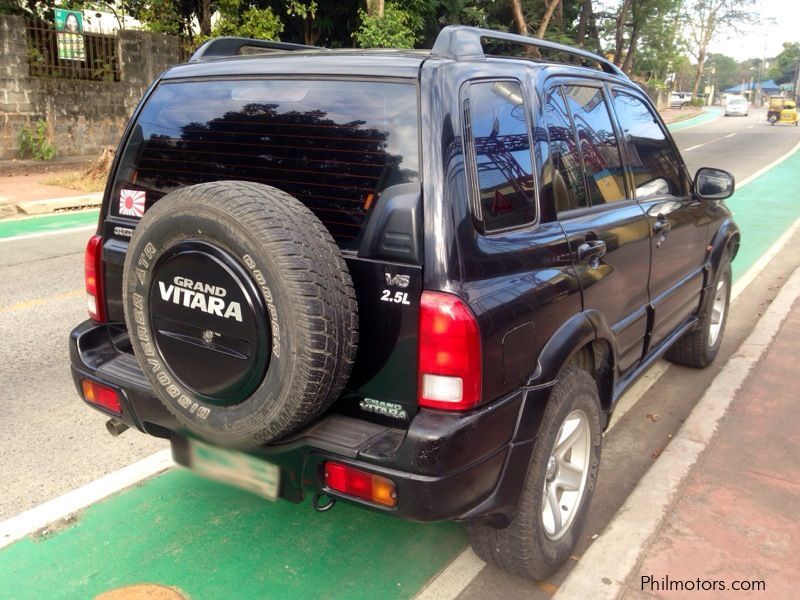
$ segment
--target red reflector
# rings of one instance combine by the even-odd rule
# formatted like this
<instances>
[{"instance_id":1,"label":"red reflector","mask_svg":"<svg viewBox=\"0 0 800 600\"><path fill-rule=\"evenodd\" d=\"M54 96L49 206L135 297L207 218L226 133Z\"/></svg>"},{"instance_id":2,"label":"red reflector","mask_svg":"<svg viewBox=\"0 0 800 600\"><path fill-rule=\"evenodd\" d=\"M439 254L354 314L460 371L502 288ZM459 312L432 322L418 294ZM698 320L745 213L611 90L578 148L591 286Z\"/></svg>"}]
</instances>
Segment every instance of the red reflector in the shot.
<instances>
[{"instance_id":1,"label":"red reflector","mask_svg":"<svg viewBox=\"0 0 800 600\"><path fill-rule=\"evenodd\" d=\"M449 410L465 410L477 406L481 400L482 373L481 343L478 325L475 317L464 301L452 294L433 292L423 292L420 309L418 362L419 376L418 404L425 407Z\"/></svg>"},{"instance_id":2,"label":"red reflector","mask_svg":"<svg viewBox=\"0 0 800 600\"><path fill-rule=\"evenodd\" d=\"M122 414L118 393L112 389L84 378L81 382L84 397L88 402L102 407L117 414Z\"/></svg>"},{"instance_id":3,"label":"red reflector","mask_svg":"<svg viewBox=\"0 0 800 600\"><path fill-rule=\"evenodd\" d=\"M95 321L104 322L106 320L102 281L102 237L97 235L91 237L88 242L86 247L84 264L85 270L85 287L87 295L87 306L90 317Z\"/></svg>"},{"instance_id":4,"label":"red reflector","mask_svg":"<svg viewBox=\"0 0 800 600\"><path fill-rule=\"evenodd\" d=\"M338 491L344 494L363 499L383 506L394 507L397 503L396 486L392 481L384 477L372 474L337 463L327 462L325 466L325 482L328 488Z\"/></svg>"}]
</instances>

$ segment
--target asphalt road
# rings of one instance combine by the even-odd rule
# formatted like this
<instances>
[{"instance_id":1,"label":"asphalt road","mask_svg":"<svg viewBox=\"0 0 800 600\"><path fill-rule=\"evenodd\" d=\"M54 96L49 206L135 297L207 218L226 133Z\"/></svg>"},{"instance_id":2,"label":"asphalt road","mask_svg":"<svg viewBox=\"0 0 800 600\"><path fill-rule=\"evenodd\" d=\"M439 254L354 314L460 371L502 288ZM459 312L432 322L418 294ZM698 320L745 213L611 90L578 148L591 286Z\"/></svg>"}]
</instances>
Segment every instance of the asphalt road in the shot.
<instances>
[{"instance_id":1,"label":"asphalt road","mask_svg":"<svg viewBox=\"0 0 800 600\"><path fill-rule=\"evenodd\" d=\"M85 406L79 399L70 375L67 342L70 329L86 318L86 303L83 285L83 250L91 231L0 242L0 407L0 480L3 488L0 494L0 519L5 519L164 448L165 442L143 435L124 435L113 439L105 429L103 416Z\"/></svg>"},{"instance_id":2,"label":"asphalt road","mask_svg":"<svg viewBox=\"0 0 800 600\"><path fill-rule=\"evenodd\" d=\"M81 257L90 231L0 242L0 442L0 481L4 487L0 499L0 519L7 518L164 448L166 443L134 432L113 439L105 430L103 416L85 407L78 398L68 371L67 337L71 328L86 317ZM789 151L800 139L800 131L792 126L770 126L763 122L763 112L754 110L748 118L720 118L674 134L692 173L698 166L714 166L730 170L740 181ZM596 514L588 529L597 529L625 496L648 463L651 450L639 448L641 455L630 467L622 460L627 453L613 449L637 445L627 439L636 433L622 421L613 434L626 442L605 452L603 473L618 472L615 482L619 489L610 495L598 493ZM504 589L511 584L527 593L536 591L516 580L511 580L489 570L469 588L477 595L483 589ZM498 587L480 588L484 584Z\"/></svg>"},{"instance_id":3,"label":"asphalt road","mask_svg":"<svg viewBox=\"0 0 800 600\"><path fill-rule=\"evenodd\" d=\"M788 152L800 141L800 128L787 125L770 126L766 121L766 109L751 109L748 117L719 117L706 123L675 132L673 136L692 176L699 167L715 167L727 170L733 174L738 182L743 180Z\"/></svg>"}]
</instances>

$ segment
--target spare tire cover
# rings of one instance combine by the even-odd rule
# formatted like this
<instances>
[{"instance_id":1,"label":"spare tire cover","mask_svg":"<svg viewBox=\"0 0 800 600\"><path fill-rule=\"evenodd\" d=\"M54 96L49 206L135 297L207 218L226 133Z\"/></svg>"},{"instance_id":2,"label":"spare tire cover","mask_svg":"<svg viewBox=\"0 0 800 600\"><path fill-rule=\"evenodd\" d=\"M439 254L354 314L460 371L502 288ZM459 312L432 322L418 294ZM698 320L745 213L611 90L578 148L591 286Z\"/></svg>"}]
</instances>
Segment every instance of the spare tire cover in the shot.
<instances>
[{"instance_id":1,"label":"spare tire cover","mask_svg":"<svg viewBox=\"0 0 800 600\"><path fill-rule=\"evenodd\" d=\"M125 263L123 297L126 321L134 352L159 399L187 429L218 444L242 447L260 445L284 436L321 414L339 396L349 376L357 349L357 304L347 265L327 229L303 204L281 190L264 185L239 181L201 184L170 192L144 214L131 239Z\"/></svg>"}]
</instances>

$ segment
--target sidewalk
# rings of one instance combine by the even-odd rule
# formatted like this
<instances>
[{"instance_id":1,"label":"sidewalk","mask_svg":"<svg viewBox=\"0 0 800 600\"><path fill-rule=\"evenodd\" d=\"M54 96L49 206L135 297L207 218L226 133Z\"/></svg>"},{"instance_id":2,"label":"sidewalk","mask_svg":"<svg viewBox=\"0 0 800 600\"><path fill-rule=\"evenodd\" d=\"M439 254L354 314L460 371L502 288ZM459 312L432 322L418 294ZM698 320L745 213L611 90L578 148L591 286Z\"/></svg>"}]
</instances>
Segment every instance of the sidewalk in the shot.
<instances>
[{"instance_id":1,"label":"sidewalk","mask_svg":"<svg viewBox=\"0 0 800 600\"><path fill-rule=\"evenodd\" d=\"M90 163L89 157L68 157L50 162L36 161L0 161L0 218L51 213L61 210L98 206L100 202L101 194L93 192L83 192L78 190L44 183L56 176L62 176L71 172L85 171Z\"/></svg>"},{"instance_id":2,"label":"sidewalk","mask_svg":"<svg viewBox=\"0 0 800 600\"><path fill-rule=\"evenodd\" d=\"M731 594L732 585L737 581L751 593L736 592L736 597L797 598L798 557L800 544L800 416L795 378L797 359L800 354L800 301L796 301L777 336L746 384L738 393L711 444L695 464L683 484L679 499L672 506L636 569L628 579L621 597L627 599L684 597L688 591L717 589L700 597L723 597ZM759 591L759 580L766 587Z\"/></svg>"},{"instance_id":3,"label":"sidewalk","mask_svg":"<svg viewBox=\"0 0 800 600\"><path fill-rule=\"evenodd\" d=\"M797 597L797 557L800 551L800 420L795 382L796 358L800 353L800 267L783 284L748 336L720 369L676 434L615 515L560 586L552 600L592 597L597 600L629 600L686 598L784 598Z\"/></svg>"}]
</instances>

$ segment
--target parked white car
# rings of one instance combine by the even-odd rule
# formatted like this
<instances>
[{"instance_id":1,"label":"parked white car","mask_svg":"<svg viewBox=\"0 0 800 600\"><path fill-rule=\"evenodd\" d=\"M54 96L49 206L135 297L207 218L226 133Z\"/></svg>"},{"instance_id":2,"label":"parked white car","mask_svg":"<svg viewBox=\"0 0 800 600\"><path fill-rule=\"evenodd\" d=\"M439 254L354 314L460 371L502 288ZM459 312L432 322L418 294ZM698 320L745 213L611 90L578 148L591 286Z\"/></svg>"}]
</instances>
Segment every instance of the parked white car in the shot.
<instances>
[{"instance_id":1,"label":"parked white car","mask_svg":"<svg viewBox=\"0 0 800 600\"><path fill-rule=\"evenodd\" d=\"M748 116L750 104L746 98L741 96L736 96L734 97L729 97L726 102L725 107L725 116Z\"/></svg>"},{"instance_id":2,"label":"parked white car","mask_svg":"<svg viewBox=\"0 0 800 600\"><path fill-rule=\"evenodd\" d=\"M688 92L672 92L670 96L670 107L676 107L681 108L686 105L690 103L692 99L692 93Z\"/></svg>"}]
</instances>

